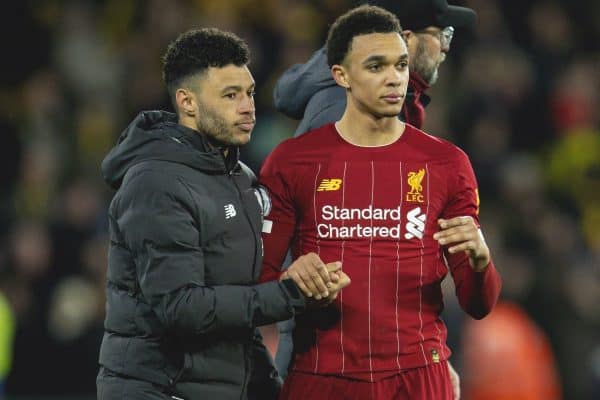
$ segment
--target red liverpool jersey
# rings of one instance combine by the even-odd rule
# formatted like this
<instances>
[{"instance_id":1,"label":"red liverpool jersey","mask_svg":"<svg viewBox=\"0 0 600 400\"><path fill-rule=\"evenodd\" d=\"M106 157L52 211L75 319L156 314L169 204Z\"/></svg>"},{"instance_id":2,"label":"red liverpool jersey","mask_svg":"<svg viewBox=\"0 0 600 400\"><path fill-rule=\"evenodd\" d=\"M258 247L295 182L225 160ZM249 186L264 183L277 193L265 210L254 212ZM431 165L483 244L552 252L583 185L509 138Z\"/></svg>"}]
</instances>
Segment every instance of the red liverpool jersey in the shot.
<instances>
[{"instance_id":1,"label":"red liverpool jersey","mask_svg":"<svg viewBox=\"0 0 600 400\"><path fill-rule=\"evenodd\" d=\"M292 367L297 371L345 376L372 381L399 371L442 361L449 357L450 351L446 345L446 328L440 316L444 306L440 284L449 269L454 279L460 304L467 313L479 319L489 312L499 296L500 278L492 262L481 274L472 271L465 253L451 255L443 250L432 235L439 230L437 219L471 215L478 222L478 202L477 185L468 157L452 143L431 136L407 124L404 133L392 144L376 147L361 147L349 143L340 136L333 123L281 143L266 159L260 174L261 183L268 191L273 205L263 225L264 263L261 280L277 279L287 250L291 245L293 259L310 252L316 252L325 263L339 260L352 282L329 307L310 311L298 318L294 336L295 356Z\"/></svg>"}]
</instances>

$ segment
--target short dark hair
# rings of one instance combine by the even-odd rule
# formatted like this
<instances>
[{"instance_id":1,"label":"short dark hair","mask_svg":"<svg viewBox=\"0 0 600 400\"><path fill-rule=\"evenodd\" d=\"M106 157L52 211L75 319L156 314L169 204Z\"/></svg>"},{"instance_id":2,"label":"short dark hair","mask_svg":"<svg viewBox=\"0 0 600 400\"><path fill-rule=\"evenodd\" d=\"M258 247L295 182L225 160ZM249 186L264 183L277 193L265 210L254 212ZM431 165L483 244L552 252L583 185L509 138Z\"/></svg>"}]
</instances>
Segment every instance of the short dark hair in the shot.
<instances>
[{"instance_id":1,"label":"short dark hair","mask_svg":"<svg viewBox=\"0 0 600 400\"><path fill-rule=\"evenodd\" d=\"M330 28L326 44L327 48L327 59L330 67L337 64L341 64L350 50L352 41L355 36L374 33L391 33L396 32L401 33L402 29L398 18L390 12L380 7L369 5L364 5L354 8L337 18Z\"/></svg>"},{"instance_id":2,"label":"short dark hair","mask_svg":"<svg viewBox=\"0 0 600 400\"><path fill-rule=\"evenodd\" d=\"M210 67L222 67L232 64L239 66L247 65L250 57L250 52L246 43L235 34L214 28L203 28L190 30L180 35L177 39L170 43L163 57L163 79L172 98L174 93L186 78L205 72Z\"/></svg>"}]
</instances>

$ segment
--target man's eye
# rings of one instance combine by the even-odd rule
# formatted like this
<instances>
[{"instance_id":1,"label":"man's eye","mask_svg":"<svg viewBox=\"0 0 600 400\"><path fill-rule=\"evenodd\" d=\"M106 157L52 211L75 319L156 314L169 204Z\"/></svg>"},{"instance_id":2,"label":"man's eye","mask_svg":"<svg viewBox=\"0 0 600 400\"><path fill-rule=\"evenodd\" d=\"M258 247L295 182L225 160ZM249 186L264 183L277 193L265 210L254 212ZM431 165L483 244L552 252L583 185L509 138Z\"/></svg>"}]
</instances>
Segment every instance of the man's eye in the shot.
<instances>
[{"instance_id":1,"label":"man's eye","mask_svg":"<svg viewBox=\"0 0 600 400\"><path fill-rule=\"evenodd\" d=\"M400 69L401 70L406 69L404 68L408 67L408 63L407 61L403 61L401 62L397 64L396 63L396 68Z\"/></svg>"},{"instance_id":2,"label":"man's eye","mask_svg":"<svg viewBox=\"0 0 600 400\"><path fill-rule=\"evenodd\" d=\"M380 70L381 68L381 66L377 64L378 65L372 65L368 66L368 70L372 72L376 72Z\"/></svg>"},{"instance_id":3,"label":"man's eye","mask_svg":"<svg viewBox=\"0 0 600 400\"><path fill-rule=\"evenodd\" d=\"M250 91L247 93L249 97L254 97L256 93L255 91Z\"/></svg>"},{"instance_id":4,"label":"man's eye","mask_svg":"<svg viewBox=\"0 0 600 400\"><path fill-rule=\"evenodd\" d=\"M229 99L235 99L236 97L236 93L229 93L227 94L226 94L223 96Z\"/></svg>"}]
</instances>

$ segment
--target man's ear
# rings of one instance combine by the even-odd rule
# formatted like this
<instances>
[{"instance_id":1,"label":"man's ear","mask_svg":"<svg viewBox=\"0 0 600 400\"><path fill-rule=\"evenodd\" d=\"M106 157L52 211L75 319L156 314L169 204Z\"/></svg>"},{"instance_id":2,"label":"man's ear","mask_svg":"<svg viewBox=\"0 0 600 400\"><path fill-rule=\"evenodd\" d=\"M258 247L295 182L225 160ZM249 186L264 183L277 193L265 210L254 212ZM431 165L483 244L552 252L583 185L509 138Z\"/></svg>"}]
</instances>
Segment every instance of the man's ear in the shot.
<instances>
[{"instance_id":1,"label":"man's ear","mask_svg":"<svg viewBox=\"0 0 600 400\"><path fill-rule=\"evenodd\" d=\"M196 110L196 102L194 94L190 90L182 88L178 88L175 94L175 98L176 102L179 112L189 117L194 117Z\"/></svg>"},{"instance_id":2,"label":"man's ear","mask_svg":"<svg viewBox=\"0 0 600 400\"><path fill-rule=\"evenodd\" d=\"M414 31L410 30L403 30L401 34L401 35L405 42L407 46L408 46L417 39L416 33Z\"/></svg>"},{"instance_id":3,"label":"man's ear","mask_svg":"<svg viewBox=\"0 0 600 400\"><path fill-rule=\"evenodd\" d=\"M350 89L350 83L348 82L348 78L346 69L341 65L337 64L336 64L331 67L331 73L333 78L339 86L340 86L346 89Z\"/></svg>"}]
</instances>

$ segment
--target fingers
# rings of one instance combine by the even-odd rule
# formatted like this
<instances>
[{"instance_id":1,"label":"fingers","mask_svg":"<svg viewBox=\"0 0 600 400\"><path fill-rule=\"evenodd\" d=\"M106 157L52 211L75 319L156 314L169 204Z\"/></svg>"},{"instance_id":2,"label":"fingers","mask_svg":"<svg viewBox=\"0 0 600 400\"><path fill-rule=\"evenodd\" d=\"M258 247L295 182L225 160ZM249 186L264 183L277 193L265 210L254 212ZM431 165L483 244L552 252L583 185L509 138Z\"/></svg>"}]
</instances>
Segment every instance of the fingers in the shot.
<instances>
[{"instance_id":1,"label":"fingers","mask_svg":"<svg viewBox=\"0 0 600 400\"><path fill-rule=\"evenodd\" d=\"M468 216L455 217L455 218L438 220L441 230L435 233L432 237L442 246L450 245L447 250L450 254L454 254L464 252L469 256L469 261L472 268L477 271L482 271L488 264L490 259L489 250L482 233L472 217Z\"/></svg>"},{"instance_id":2,"label":"fingers","mask_svg":"<svg viewBox=\"0 0 600 400\"><path fill-rule=\"evenodd\" d=\"M340 291L351 283L351 279L350 278L347 274L342 271L338 271L339 276L339 280L330 288L330 294L329 298L334 299Z\"/></svg>"},{"instance_id":3,"label":"fingers","mask_svg":"<svg viewBox=\"0 0 600 400\"><path fill-rule=\"evenodd\" d=\"M329 289L333 284L332 279L330 275L330 271L338 271L341 267L341 263L336 262L325 265L315 253L310 253L300 257L288 268L287 273L289 277L295 281L298 286L307 297L313 297L317 300L330 296Z\"/></svg>"},{"instance_id":4,"label":"fingers","mask_svg":"<svg viewBox=\"0 0 600 400\"><path fill-rule=\"evenodd\" d=\"M326 264L326 267L329 273L335 272L341 269L342 265L342 263L338 261L334 262Z\"/></svg>"},{"instance_id":5,"label":"fingers","mask_svg":"<svg viewBox=\"0 0 600 400\"><path fill-rule=\"evenodd\" d=\"M302 281L308 289L310 294L306 294L310 297L313 296L318 300L329 295L328 290L319 273L317 267L311 264L304 264L296 271L297 275Z\"/></svg>"},{"instance_id":6,"label":"fingers","mask_svg":"<svg viewBox=\"0 0 600 400\"><path fill-rule=\"evenodd\" d=\"M332 285L333 286L328 289L331 291L331 288L336 285L339 281L340 277L339 271L335 271L330 273L330 277Z\"/></svg>"},{"instance_id":7,"label":"fingers","mask_svg":"<svg viewBox=\"0 0 600 400\"><path fill-rule=\"evenodd\" d=\"M476 231L469 228L452 228L454 229L450 232L441 231L434 234L434 239L438 240L440 245L444 245L461 242L468 240L472 240L476 235Z\"/></svg>"},{"instance_id":8,"label":"fingers","mask_svg":"<svg viewBox=\"0 0 600 400\"><path fill-rule=\"evenodd\" d=\"M351 283L350 277L341 270L334 273L338 275L338 279L335 283L330 289L330 293L328 297L324 298L325 302L321 303L324 305L332 303L338 296L341 290L347 286Z\"/></svg>"},{"instance_id":9,"label":"fingers","mask_svg":"<svg viewBox=\"0 0 600 400\"><path fill-rule=\"evenodd\" d=\"M474 223L473 218L470 216L458 216L460 217L456 217L449 219L440 219L439 218L438 223L442 229L446 229L471 223L475 224Z\"/></svg>"},{"instance_id":10,"label":"fingers","mask_svg":"<svg viewBox=\"0 0 600 400\"><path fill-rule=\"evenodd\" d=\"M345 273L341 271L339 273L339 279L337 283L330 288L330 292L338 292L342 289L347 286L351 283L349 276Z\"/></svg>"},{"instance_id":11,"label":"fingers","mask_svg":"<svg viewBox=\"0 0 600 400\"><path fill-rule=\"evenodd\" d=\"M312 281L316 295L314 296L317 300L321 297L327 297L329 294L328 288L332 285L328 268L315 253L310 253L307 255L309 262L306 274L303 278Z\"/></svg>"},{"instance_id":12,"label":"fingers","mask_svg":"<svg viewBox=\"0 0 600 400\"><path fill-rule=\"evenodd\" d=\"M287 277L293 280L305 296L309 298L313 296L313 293L304 282L304 281L296 270L291 270L293 271L287 271ZM289 268L293 268L293 264L289 267Z\"/></svg>"},{"instance_id":13,"label":"fingers","mask_svg":"<svg viewBox=\"0 0 600 400\"><path fill-rule=\"evenodd\" d=\"M476 244L478 237L478 228L472 218L467 216L468 217L458 217L447 220L441 219L438 222L442 230L436 232L433 236L441 245L445 245L455 243L459 243L467 241L474 241Z\"/></svg>"},{"instance_id":14,"label":"fingers","mask_svg":"<svg viewBox=\"0 0 600 400\"><path fill-rule=\"evenodd\" d=\"M462 242L461 244L454 246L448 248L448 252L451 254L458 253L462 251L466 251L470 253L473 253L477 251L478 245L475 241L469 240L470 241Z\"/></svg>"},{"instance_id":15,"label":"fingers","mask_svg":"<svg viewBox=\"0 0 600 400\"><path fill-rule=\"evenodd\" d=\"M347 274L343 273L342 274L342 275L338 284L338 292L342 289L349 285L350 285L351 281L350 277Z\"/></svg>"}]
</instances>

